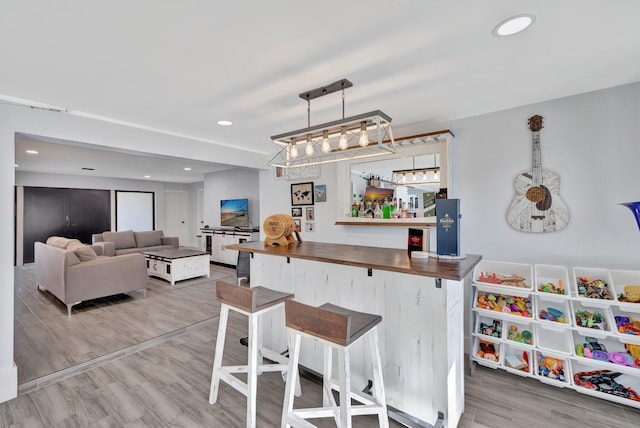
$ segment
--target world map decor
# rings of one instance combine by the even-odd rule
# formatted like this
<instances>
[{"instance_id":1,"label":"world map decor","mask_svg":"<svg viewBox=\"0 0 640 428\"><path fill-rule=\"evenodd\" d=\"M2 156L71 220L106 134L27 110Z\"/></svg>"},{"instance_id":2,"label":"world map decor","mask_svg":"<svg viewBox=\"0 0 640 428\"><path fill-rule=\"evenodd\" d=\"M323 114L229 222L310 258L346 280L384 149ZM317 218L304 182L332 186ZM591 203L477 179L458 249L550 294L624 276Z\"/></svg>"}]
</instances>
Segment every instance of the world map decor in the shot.
<instances>
[{"instance_id":1,"label":"world map decor","mask_svg":"<svg viewBox=\"0 0 640 428\"><path fill-rule=\"evenodd\" d=\"M635 201L637 202L631 202L621 203L619 204L625 206L631 210L634 215L639 228L640 230L640 201Z\"/></svg>"}]
</instances>

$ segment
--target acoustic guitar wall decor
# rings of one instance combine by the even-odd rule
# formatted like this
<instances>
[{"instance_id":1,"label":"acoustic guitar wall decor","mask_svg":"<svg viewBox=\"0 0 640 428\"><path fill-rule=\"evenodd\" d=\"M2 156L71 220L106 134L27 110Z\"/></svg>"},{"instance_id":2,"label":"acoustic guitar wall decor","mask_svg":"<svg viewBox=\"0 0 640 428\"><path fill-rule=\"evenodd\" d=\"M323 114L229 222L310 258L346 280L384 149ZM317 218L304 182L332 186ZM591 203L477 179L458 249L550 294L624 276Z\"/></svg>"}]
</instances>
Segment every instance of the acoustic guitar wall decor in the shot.
<instances>
[{"instance_id":1,"label":"acoustic guitar wall decor","mask_svg":"<svg viewBox=\"0 0 640 428\"><path fill-rule=\"evenodd\" d=\"M559 196L560 179L557 173L541 169L540 131L543 121L543 116L535 115L528 120L529 128L532 133L532 170L517 176L514 183L516 195L508 210L507 217L508 223L516 230L527 232L551 232L563 229L569 221L569 212L566 206Z\"/></svg>"}]
</instances>

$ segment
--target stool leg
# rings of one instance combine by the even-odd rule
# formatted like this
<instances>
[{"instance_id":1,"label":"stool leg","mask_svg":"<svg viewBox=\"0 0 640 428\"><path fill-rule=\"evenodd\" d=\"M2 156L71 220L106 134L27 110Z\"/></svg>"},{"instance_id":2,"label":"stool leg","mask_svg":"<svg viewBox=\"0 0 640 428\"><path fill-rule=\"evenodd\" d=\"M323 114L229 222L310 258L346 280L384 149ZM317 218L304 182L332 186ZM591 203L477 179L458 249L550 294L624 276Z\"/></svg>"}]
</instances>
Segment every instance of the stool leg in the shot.
<instances>
[{"instance_id":1,"label":"stool leg","mask_svg":"<svg viewBox=\"0 0 640 428\"><path fill-rule=\"evenodd\" d=\"M257 387L258 354L259 333L258 328L258 316L252 313L249 317L249 332L248 351L247 392L247 428L254 428L256 425Z\"/></svg>"},{"instance_id":2,"label":"stool leg","mask_svg":"<svg viewBox=\"0 0 640 428\"><path fill-rule=\"evenodd\" d=\"M222 365L222 359L223 355L229 309L227 305L221 304L219 323L213 367L212 372L212 378L210 392L209 403L213 404L217 402L217 398L220 380L219 371Z\"/></svg>"},{"instance_id":3,"label":"stool leg","mask_svg":"<svg viewBox=\"0 0 640 428\"><path fill-rule=\"evenodd\" d=\"M334 400L330 399L331 391L332 368L333 368L332 362L333 348L325 343L324 348L324 358L323 381L323 407L331 407Z\"/></svg>"},{"instance_id":4,"label":"stool leg","mask_svg":"<svg viewBox=\"0 0 640 428\"><path fill-rule=\"evenodd\" d=\"M378 414L380 428L388 428L389 426L388 415L386 407L386 398L383 379L382 366L378 344L378 329L376 325L370 335L369 341L372 361L374 396L378 403L384 407Z\"/></svg>"},{"instance_id":5,"label":"stool leg","mask_svg":"<svg viewBox=\"0 0 640 428\"><path fill-rule=\"evenodd\" d=\"M287 421L290 414L293 412L294 396L296 385L299 381L298 363L300 347L301 335L298 333L290 331L288 334L289 338L289 362L287 374L282 416L281 424L281 428L287 428L291 426Z\"/></svg>"},{"instance_id":6,"label":"stool leg","mask_svg":"<svg viewBox=\"0 0 640 428\"><path fill-rule=\"evenodd\" d=\"M339 365L340 401L340 422L339 426L342 428L351 428L352 424L351 411L350 377L349 354L349 347L341 348L338 349L338 353L340 357Z\"/></svg>"}]
</instances>

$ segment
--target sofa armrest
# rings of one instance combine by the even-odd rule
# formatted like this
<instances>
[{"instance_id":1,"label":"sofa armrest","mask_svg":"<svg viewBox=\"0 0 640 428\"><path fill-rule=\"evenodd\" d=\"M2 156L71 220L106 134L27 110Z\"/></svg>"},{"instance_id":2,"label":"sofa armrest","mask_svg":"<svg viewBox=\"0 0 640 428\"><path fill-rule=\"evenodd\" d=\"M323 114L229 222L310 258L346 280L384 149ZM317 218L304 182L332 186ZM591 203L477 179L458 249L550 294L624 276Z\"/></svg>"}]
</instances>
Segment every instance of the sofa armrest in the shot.
<instances>
[{"instance_id":1,"label":"sofa armrest","mask_svg":"<svg viewBox=\"0 0 640 428\"><path fill-rule=\"evenodd\" d=\"M96 242L92 245L92 249L94 247L101 247L101 253L99 254L97 250L96 252L97 255L101 255L112 257L116 255L115 248L115 244L112 242Z\"/></svg>"},{"instance_id":2,"label":"sofa armrest","mask_svg":"<svg viewBox=\"0 0 640 428\"><path fill-rule=\"evenodd\" d=\"M97 256L103 256L104 254L103 246L94 244L88 246L93 249Z\"/></svg>"},{"instance_id":3,"label":"sofa armrest","mask_svg":"<svg viewBox=\"0 0 640 428\"><path fill-rule=\"evenodd\" d=\"M162 237L161 240L162 244L165 245L170 245L174 247L174 248L178 248L179 246L179 238L177 237Z\"/></svg>"}]
</instances>

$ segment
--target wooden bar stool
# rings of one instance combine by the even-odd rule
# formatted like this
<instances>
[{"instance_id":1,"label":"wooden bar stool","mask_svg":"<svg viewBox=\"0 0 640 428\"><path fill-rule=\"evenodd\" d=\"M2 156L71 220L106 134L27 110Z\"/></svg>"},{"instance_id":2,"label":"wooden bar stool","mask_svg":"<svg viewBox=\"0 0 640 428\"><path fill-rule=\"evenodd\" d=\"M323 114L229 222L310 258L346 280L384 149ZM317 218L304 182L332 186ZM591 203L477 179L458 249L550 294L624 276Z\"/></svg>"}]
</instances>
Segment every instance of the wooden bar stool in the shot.
<instances>
[{"instance_id":1,"label":"wooden bar stool","mask_svg":"<svg viewBox=\"0 0 640 428\"><path fill-rule=\"evenodd\" d=\"M274 351L262 347L261 335L258 329L258 317L270 311L281 308L287 300L293 298L294 294L279 292L263 287L247 288L217 280L216 285L217 300L221 303L219 324L212 375L209 403L214 404L217 400L220 379L247 397L247 427L256 427L256 416L257 376L264 372L279 371L285 374L288 369L288 358ZM228 316L230 309L248 316L248 365L222 366ZM247 373L247 383L243 382L233 375L240 373ZM275 362L275 364L263 364L263 357ZM299 378L296 377L296 388L299 396Z\"/></svg>"},{"instance_id":2,"label":"wooden bar stool","mask_svg":"<svg viewBox=\"0 0 640 428\"><path fill-rule=\"evenodd\" d=\"M384 388L381 361L378 346L377 326L382 320L381 316L357 312L330 304L315 307L289 300L285 304L286 323L290 337L289 373L292 374L287 378L281 425L281 428L292 426L314 427L306 419L326 417L333 417L338 427L352 427L352 416L371 414L377 414L380 427L388 427L388 418ZM318 408L293 409L294 397L294 383L297 379L300 348L300 342L303 335L312 337L324 343L323 406ZM373 397L351 389L350 380L349 352L352 344L368 334L373 368ZM337 384L332 378L332 363L333 349L338 351L339 380ZM338 391L340 404L336 404L332 390ZM351 405L351 399L358 401L360 405Z\"/></svg>"}]
</instances>

